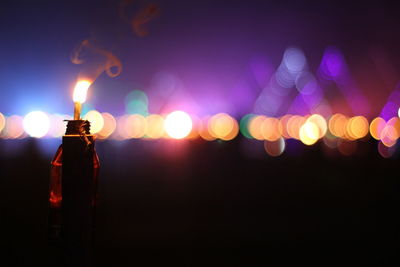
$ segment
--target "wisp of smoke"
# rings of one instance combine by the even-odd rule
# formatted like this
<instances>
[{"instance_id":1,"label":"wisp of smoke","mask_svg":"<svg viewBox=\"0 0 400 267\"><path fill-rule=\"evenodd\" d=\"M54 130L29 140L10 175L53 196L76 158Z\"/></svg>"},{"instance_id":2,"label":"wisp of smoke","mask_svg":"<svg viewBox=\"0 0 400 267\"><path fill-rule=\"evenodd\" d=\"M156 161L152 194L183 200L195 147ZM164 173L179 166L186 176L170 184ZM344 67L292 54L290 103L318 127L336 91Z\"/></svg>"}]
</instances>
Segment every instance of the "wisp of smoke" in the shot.
<instances>
[{"instance_id":1,"label":"wisp of smoke","mask_svg":"<svg viewBox=\"0 0 400 267\"><path fill-rule=\"evenodd\" d=\"M101 73L105 71L109 77L116 77L121 73L122 69L122 64L120 60L111 52L107 50L100 48L93 44L93 42L88 39L85 39L72 51L71 56L71 62L75 64L86 64L86 65L80 75L87 79L94 81Z\"/></svg>"},{"instance_id":2,"label":"wisp of smoke","mask_svg":"<svg viewBox=\"0 0 400 267\"><path fill-rule=\"evenodd\" d=\"M152 3L148 4L137 12L133 17L129 17L126 13L127 8L133 4L135 0L121 0L119 7L119 14L122 19L127 23L131 25L132 29L138 36L142 37L147 35L148 31L144 27L146 24L155 18L160 14L160 9L157 5Z\"/></svg>"},{"instance_id":3,"label":"wisp of smoke","mask_svg":"<svg viewBox=\"0 0 400 267\"><path fill-rule=\"evenodd\" d=\"M71 62L75 64L83 64L82 70L79 75L78 80L83 79L90 80L92 83L101 73L106 72L109 77L116 77L122 72L122 64L118 57L114 55L111 51L105 49L96 42L96 37L92 36L91 38L83 40L71 53ZM119 4L119 9L118 9L120 18L130 25L135 33L139 36L144 36L148 34L148 31L143 26L160 14L160 10L158 6L154 4L148 4L141 9L133 16L127 16L126 13L127 8L135 1L133 0L122 0Z\"/></svg>"},{"instance_id":4,"label":"wisp of smoke","mask_svg":"<svg viewBox=\"0 0 400 267\"><path fill-rule=\"evenodd\" d=\"M150 4L144 8L133 18L132 23L132 27L135 32L138 36L144 36L148 34L147 30L143 28L143 26L153 19L159 15L160 11L158 6L154 4Z\"/></svg>"}]
</instances>

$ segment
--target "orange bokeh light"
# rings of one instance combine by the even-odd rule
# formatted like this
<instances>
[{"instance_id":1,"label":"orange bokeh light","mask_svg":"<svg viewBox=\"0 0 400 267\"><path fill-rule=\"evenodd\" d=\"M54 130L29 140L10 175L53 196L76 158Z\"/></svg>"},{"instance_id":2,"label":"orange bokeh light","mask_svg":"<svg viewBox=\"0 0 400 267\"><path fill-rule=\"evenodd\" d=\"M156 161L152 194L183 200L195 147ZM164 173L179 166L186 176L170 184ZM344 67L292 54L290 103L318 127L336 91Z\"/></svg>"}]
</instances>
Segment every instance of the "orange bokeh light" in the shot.
<instances>
[{"instance_id":1,"label":"orange bokeh light","mask_svg":"<svg viewBox=\"0 0 400 267\"><path fill-rule=\"evenodd\" d=\"M281 136L279 129L279 120L275 118L269 117L268 117L264 119L261 125L261 134L265 140L271 141L275 141L279 139Z\"/></svg>"},{"instance_id":2,"label":"orange bokeh light","mask_svg":"<svg viewBox=\"0 0 400 267\"><path fill-rule=\"evenodd\" d=\"M201 138L207 141L212 141L216 139L216 138L211 135L208 129L208 125L210 118L210 116L206 116L201 119L198 124L198 132Z\"/></svg>"},{"instance_id":3,"label":"orange bokeh light","mask_svg":"<svg viewBox=\"0 0 400 267\"><path fill-rule=\"evenodd\" d=\"M259 140L263 140L264 138L262 134L261 127L263 122L266 118L266 116L261 115L257 115L250 119L248 126L248 129L251 136L255 139Z\"/></svg>"},{"instance_id":4,"label":"orange bokeh light","mask_svg":"<svg viewBox=\"0 0 400 267\"><path fill-rule=\"evenodd\" d=\"M116 121L114 117L109 113L101 113L102 117L103 117L104 123L103 127L99 133L97 134L100 139L104 139L107 138L115 131L116 127Z\"/></svg>"},{"instance_id":5,"label":"orange bokeh light","mask_svg":"<svg viewBox=\"0 0 400 267\"><path fill-rule=\"evenodd\" d=\"M129 138L129 134L126 130L126 120L129 115L125 115L118 117L116 120L116 129L112 137L117 140L124 140Z\"/></svg>"},{"instance_id":6,"label":"orange bokeh light","mask_svg":"<svg viewBox=\"0 0 400 267\"><path fill-rule=\"evenodd\" d=\"M379 117L376 117L370 124L370 133L373 138L377 140L380 140L381 138L381 134L383 129L385 128L386 124L385 120L383 118Z\"/></svg>"},{"instance_id":7,"label":"orange bokeh light","mask_svg":"<svg viewBox=\"0 0 400 267\"><path fill-rule=\"evenodd\" d=\"M147 128L147 122L146 118L139 114L132 114L127 117L125 121L125 130L130 138L141 138L146 134Z\"/></svg>"},{"instance_id":8,"label":"orange bokeh light","mask_svg":"<svg viewBox=\"0 0 400 267\"><path fill-rule=\"evenodd\" d=\"M155 139L162 138L164 135L165 134L164 129L164 119L161 115L153 114L146 117L147 124L147 128L145 136L146 137L153 139Z\"/></svg>"},{"instance_id":9,"label":"orange bokeh light","mask_svg":"<svg viewBox=\"0 0 400 267\"><path fill-rule=\"evenodd\" d=\"M199 129L201 126L201 120L195 115L191 115L192 121L192 128L190 132L186 138L187 139L195 139L199 137Z\"/></svg>"},{"instance_id":10,"label":"orange bokeh light","mask_svg":"<svg viewBox=\"0 0 400 267\"><path fill-rule=\"evenodd\" d=\"M398 138L400 135L400 118L396 117L394 117L390 119L386 124L387 125L389 125L395 128Z\"/></svg>"},{"instance_id":11,"label":"orange bokeh light","mask_svg":"<svg viewBox=\"0 0 400 267\"><path fill-rule=\"evenodd\" d=\"M343 138L346 134L346 126L347 128L348 119L345 115L338 113L339 114L334 114L330 119L328 124L329 128L329 130L334 136Z\"/></svg>"},{"instance_id":12,"label":"orange bokeh light","mask_svg":"<svg viewBox=\"0 0 400 267\"><path fill-rule=\"evenodd\" d=\"M279 119L279 123L278 126L279 132L283 137L287 139L291 138L287 130L287 124L289 120L292 116L293 115L288 114L283 116Z\"/></svg>"},{"instance_id":13,"label":"orange bokeh light","mask_svg":"<svg viewBox=\"0 0 400 267\"><path fill-rule=\"evenodd\" d=\"M232 117L225 113L220 113L211 117L209 121L208 122L208 128L210 135L216 138L223 140L230 140L236 137L237 133L238 135L239 127L237 121Z\"/></svg>"},{"instance_id":14,"label":"orange bokeh light","mask_svg":"<svg viewBox=\"0 0 400 267\"><path fill-rule=\"evenodd\" d=\"M287 131L290 137L295 139L300 140L300 129L306 120L307 119L303 117L298 115L294 115L288 120L287 125Z\"/></svg>"},{"instance_id":15,"label":"orange bokeh light","mask_svg":"<svg viewBox=\"0 0 400 267\"><path fill-rule=\"evenodd\" d=\"M368 120L365 117L361 116L357 116L349 119L346 127L347 135L350 136L350 139L360 139L364 137L368 134L369 126Z\"/></svg>"}]
</instances>

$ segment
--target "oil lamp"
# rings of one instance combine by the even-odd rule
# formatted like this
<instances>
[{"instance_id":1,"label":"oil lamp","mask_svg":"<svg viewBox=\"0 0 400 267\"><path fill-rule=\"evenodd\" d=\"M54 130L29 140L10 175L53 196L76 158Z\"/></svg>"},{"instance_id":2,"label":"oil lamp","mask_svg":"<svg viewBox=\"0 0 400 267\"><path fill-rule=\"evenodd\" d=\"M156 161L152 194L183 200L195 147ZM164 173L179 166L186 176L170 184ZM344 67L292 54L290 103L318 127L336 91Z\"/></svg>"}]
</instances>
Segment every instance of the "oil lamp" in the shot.
<instances>
[{"instance_id":1,"label":"oil lamp","mask_svg":"<svg viewBox=\"0 0 400 267\"><path fill-rule=\"evenodd\" d=\"M78 81L74 89L73 95L74 107L74 120L67 121L67 127L66 132L62 139L62 143L59 147L51 163L49 194L49 240L54 244L61 248L62 252L64 265L69 266L90 266L91 262L91 253L93 240L94 222L94 216L96 204L97 187L97 183L99 168L99 160L94 147L94 137L90 133L90 122L80 118L81 106L85 101L87 91L91 84L89 81Z\"/></svg>"}]
</instances>

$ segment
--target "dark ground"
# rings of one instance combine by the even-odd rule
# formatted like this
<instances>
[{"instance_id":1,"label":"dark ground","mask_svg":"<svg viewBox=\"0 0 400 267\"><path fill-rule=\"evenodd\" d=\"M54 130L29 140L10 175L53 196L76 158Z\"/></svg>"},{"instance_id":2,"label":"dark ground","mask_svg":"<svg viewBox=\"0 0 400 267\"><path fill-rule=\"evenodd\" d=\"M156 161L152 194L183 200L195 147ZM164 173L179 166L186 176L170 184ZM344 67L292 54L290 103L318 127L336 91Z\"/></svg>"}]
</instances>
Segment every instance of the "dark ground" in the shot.
<instances>
[{"instance_id":1,"label":"dark ground","mask_svg":"<svg viewBox=\"0 0 400 267\"><path fill-rule=\"evenodd\" d=\"M100 177L100 201L98 209L95 249L95 266L300 266L300 264L326 266L399 266L399 192L398 159L382 159L377 152L375 141L359 142L359 155L348 157L336 155L327 158L321 143L311 147L298 146L295 142L288 146L303 148L302 153L290 153L290 149L279 158L245 156L242 150L243 145L256 145L262 149L262 144L244 143L243 137L230 142L214 142L192 141L181 144L170 141L141 141L133 140L117 143L113 141L97 142L96 146L102 163ZM37 143L30 139L19 141L0 140L0 215L1 266L50 266L56 259L56 250L46 245L47 201L50 158L41 156L37 149ZM5 142L20 142L24 149L10 157Z\"/></svg>"}]
</instances>

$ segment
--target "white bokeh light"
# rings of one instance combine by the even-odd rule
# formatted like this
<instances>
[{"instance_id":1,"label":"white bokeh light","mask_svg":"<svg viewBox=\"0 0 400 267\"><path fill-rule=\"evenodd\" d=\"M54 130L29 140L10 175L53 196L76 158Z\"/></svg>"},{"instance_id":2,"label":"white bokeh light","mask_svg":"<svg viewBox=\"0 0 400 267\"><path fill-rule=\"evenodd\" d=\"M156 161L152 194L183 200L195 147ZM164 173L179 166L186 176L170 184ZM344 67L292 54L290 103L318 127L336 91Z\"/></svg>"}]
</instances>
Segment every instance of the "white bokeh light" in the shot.
<instances>
[{"instance_id":1,"label":"white bokeh light","mask_svg":"<svg viewBox=\"0 0 400 267\"><path fill-rule=\"evenodd\" d=\"M306 121L300 128L299 135L302 142L307 145L312 145L317 142L320 137L320 131L318 127L315 123L310 121Z\"/></svg>"},{"instance_id":2,"label":"white bokeh light","mask_svg":"<svg viewBox=\"0 0 400 267\"><path fill-rule=\"evenodd\" d=\"M23 120L23 127L25 131L29 136L33 137L40 138L46 135L48 132L50 128L50 120L48 116L48 115L41 111L32 111L25 116Z\"/></svg>"},{"instance_id":3,"label":"white bokeh light","mask_svg":"<svg viewBox=\"0 0 400 267\"><path fill-rule=\"evenodd\" d=\"M189 135L192 129L192 120L190 116L186 113L182 111L175 111L167 115L167 116L164 122L164 128L167 134L172 138L176 139L180 139L184 138Z\"/></svg>"},{"instance_id":4,"label":"white bokeh light","mask_svg":"<svg viewBox=\"0 0 400 267\"><path fill-rule=\"evenodd\" d=\"M83 118L84 120L88 120L90 123L90 130L91 134L95 134L99 132L103 129L104 125L104 121L103 117L98 111L94 110L90 110L88 113L87 112Z\"/></svg>"},{"instance_id":5,"label":"white bokeh light","mask_svg":"<svg viewBox=\"0 0 400 267\"><path fill-rule=\"evenodd\" d=\"M285 50L283 58L283 62L289 71L290 73L295 74L293 73L298 73L304 70L307 64L306 58L303 52L299 49L294 47L290 47Z\"/></svg>"}]
</instances>

